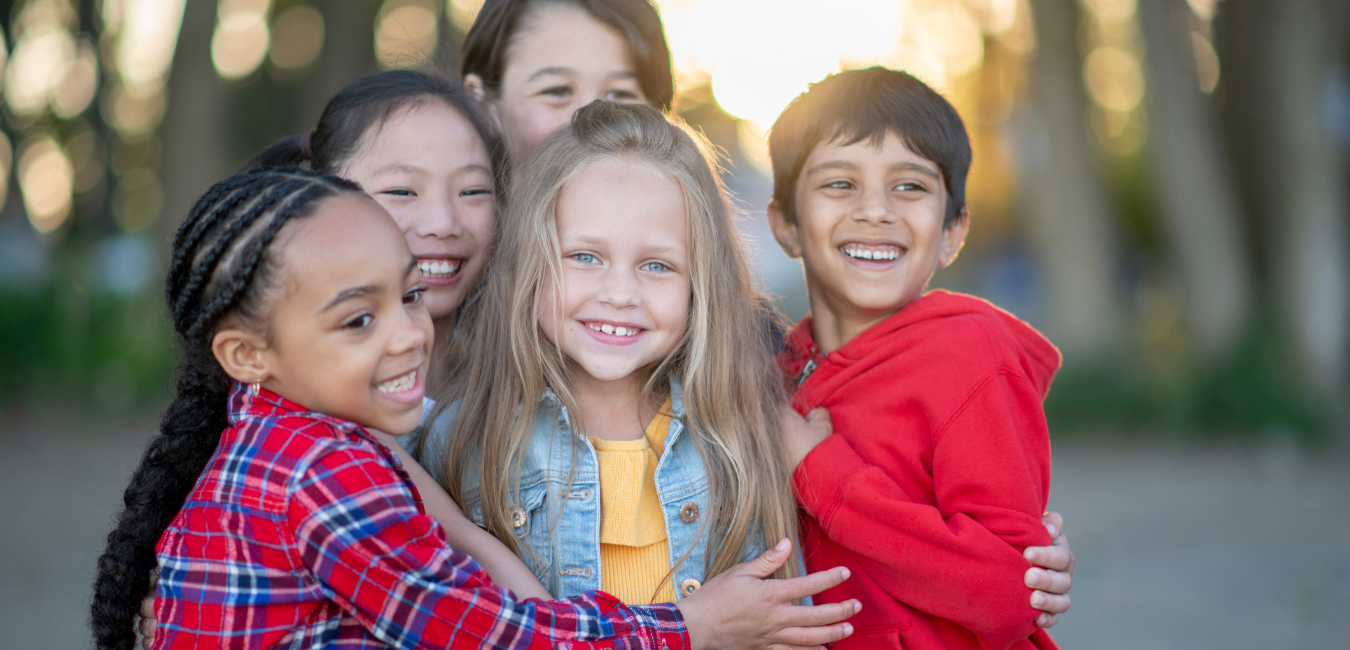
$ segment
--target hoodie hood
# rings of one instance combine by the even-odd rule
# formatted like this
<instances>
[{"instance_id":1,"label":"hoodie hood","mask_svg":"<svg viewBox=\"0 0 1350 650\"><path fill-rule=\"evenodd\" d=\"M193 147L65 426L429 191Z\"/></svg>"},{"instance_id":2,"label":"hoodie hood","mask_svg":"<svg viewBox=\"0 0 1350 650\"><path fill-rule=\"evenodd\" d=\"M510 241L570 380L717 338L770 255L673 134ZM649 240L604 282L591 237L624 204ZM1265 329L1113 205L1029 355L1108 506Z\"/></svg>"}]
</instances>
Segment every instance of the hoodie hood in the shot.
<instances>
[{"instance_id":1,"label":"hoodie hood","mask_svg":"<svg viewBox=\"0 0 1350 650\"><path fill-rule=\"evenodd\" d=\"M790 330L784 340L785 350L778 359L787 377L796 379L799 386L810 361L821 361L828 357L834 364L849 365L888 348L895 339L905 335L904 331L917 325L947 319L973 318L989 329L992 336L1032 382L1043 400L1048 393L1051 382L1062 362L1060 351L1035 329L1011 314L980 298L938 289L929 292L907 304L891 316L871 327L828 355L821 354L815 343L812 322L809 315Z\"/></svg>"}]
</instances>

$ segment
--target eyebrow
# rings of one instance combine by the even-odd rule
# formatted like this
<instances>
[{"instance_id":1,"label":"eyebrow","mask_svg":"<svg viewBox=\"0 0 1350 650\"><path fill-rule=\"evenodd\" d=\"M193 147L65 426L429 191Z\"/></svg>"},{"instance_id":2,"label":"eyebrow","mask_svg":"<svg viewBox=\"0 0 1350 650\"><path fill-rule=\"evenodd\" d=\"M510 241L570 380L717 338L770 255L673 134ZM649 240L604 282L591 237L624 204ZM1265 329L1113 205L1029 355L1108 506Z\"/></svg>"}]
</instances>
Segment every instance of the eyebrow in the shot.
<instances>
[{"instance_id":1,"label":"eyebrow","mask_svg":"<svg viewBox=\"0 0 1350 650\"><path fill-rule=\"evenodd\" d=\"M571 76L575 76L576 72L574 69L561 66L549 66L537 70L526 79L527 82L532 81L539 77L548 75Z\"/></svg>"},{"instance_id":2,"label":"eyebrow","mask_svg":"<svg viewBox=\"0 0 1350 650\"><path fill-rule=\"evenodd\" d=\"M833 170L846 171L857 171L860 167L851 161L833 160L820 163L811 167L806 173L808 177L820 172ZM895 172L910 171L926 175L936 180L941 180L938 172L930 167L915 162L904 162L891 165L888 171Z\"/></svg>"},{"instance_id":3,"label":"eyebrow","mask_svg":"<svg viewBox=\"0 0 1350 650\"><path fill-rule=\"evenodd\" d=\"M323 313L332 309L343 302L370 294L379 292L381 288L378 284L370 284L347 289L341 292L322 308L318 313ZM405 277L417 268L417 261L415 257L411 257L404 273Z\"/></svg>"},{"instance_id":4,"label":"eyebrow","mask_svg":"<svg viewBox=\"0 0 1350 650\"><path fill-rule=\"evenodd\" d=\"M401 172L413 174L425 174L426 172L423 168L413 165L405 163L391 163L373 171L371 175L378 175L390 172Z\"/></svg>"}]
</instances>

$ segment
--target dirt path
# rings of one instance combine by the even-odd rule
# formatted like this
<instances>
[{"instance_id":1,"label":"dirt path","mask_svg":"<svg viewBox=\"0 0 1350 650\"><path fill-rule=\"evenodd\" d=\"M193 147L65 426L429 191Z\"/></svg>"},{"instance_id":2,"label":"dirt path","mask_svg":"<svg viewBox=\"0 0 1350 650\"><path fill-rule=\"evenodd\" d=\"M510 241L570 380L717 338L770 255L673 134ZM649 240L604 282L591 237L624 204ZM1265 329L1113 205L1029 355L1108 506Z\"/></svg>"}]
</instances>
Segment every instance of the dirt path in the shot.
<instances>
[{"instance_id":1,"label":"dirt path","mask_svg":"<svg viewBox=\"0 0 1350 650\"><path fill-rule=\"evenodd\" d=\"M1208 450L1098 445L1077 442L1056 447L1053 507L1064 513L1078 559L1073 609L1052 632L1065 649L1203 649L1350 648L1350 458L1343 455L1308 455L1283 447ZM76 649L90 646L85 620L94 565L132 465L136 462L152 424L117 427L120 433L80 434L61 426L9 425L0 432L0 505L0 649Z\"/></svg>"}]
</instances>

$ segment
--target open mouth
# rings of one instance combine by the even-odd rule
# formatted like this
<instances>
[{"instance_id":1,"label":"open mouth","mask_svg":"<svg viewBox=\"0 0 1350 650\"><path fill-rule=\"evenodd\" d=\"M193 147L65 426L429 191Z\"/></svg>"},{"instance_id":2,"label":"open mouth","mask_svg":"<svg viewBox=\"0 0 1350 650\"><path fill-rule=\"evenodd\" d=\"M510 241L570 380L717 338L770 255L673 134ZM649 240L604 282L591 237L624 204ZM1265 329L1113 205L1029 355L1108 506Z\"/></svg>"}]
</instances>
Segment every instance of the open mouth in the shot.
<instances>
[{"instance_id":1,"label":"open mouth","mask_svg":"<svg viewBox=\"0 0 1350 650\"><path fill-rule=\"evenodd\" d=\"M641 328L620 326L616 326L608 323L594 322L584 322L585 326L592 330L606 334L623 337L630 337L635 336L643 331Z\"/></svg>"},{"instance_id":2,"label":"open mouth","mask_svg":"<svg viewBox=\"0 0 1350 650\"><path fill-rule=\"evenodd\" d=\"M902 252L900 247L893 245L866 245L851 243L838 248L842 253L853 259L884 262L896 260Z\"/></svg>"},{"instance_id":3,"label":"open mouth","mask_svg":"<svg viewBox=\"0 0 1350 650\"><path fill-rule=\"evenodd\" d=\"M375 386L379 392L388 395L392 395L405 392L414 388L417 384L418 370L414 370L394 378L379 383Z\"/></svg>"},{"instance_id":4,"label":"open mouth","mask_svg":"<svg viewBox=\"0 0 1350 650\"><path fill-rule=\"evenodd\" d=\"M437 259L419 258L418 263L418 267L421 272L423 278L434 279L448 279L454 276L460 269L464 261L463 259L447 259L441 258Z\"/></svg>"}]
</instances>

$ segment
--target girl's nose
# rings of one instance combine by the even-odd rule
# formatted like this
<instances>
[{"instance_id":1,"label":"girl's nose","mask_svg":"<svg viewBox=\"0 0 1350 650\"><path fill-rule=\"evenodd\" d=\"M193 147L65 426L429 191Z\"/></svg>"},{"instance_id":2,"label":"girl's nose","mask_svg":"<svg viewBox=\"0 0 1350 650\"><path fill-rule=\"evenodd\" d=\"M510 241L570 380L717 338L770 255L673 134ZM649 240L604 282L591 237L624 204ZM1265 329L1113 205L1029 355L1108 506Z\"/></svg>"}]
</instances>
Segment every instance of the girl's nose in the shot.
<instances>
[{"instance_id":1,"label":"girl's nose","mask_svg":"<svg viewBox=\"0 0 1350 650\"><path fill-rule=\"evenodd\" d=\"M632 307L640 304L641 300L640 286L635 272L630 269L613 267L604 275L603 284L598 296L599 301L605 304L619 309Z\"/></svg>"},{"instance_id":2,"label":"girl's nose","mask_svg":"<svg viewBox=\"0 0 1350 650\"><path fill-rule=\"evenodd\" d=\"M458 217L456 207L451 199L447 198L443 200L433 202L420 217L414 228L417 235L421 237L430 237L438 239L448 239L462 236L463 229Z\"/></svg>"},{"instance_id":3,"label":"girl's nose","mask_svg":"<svg viewBox=\"0 0 1350 650\"><path fill-rule=\"evenodd\" d=\"M416 350L425 348L429 338L421 319L430 317L420 314L416 310L402 309L395 319L394 325L395 329L389 341L389 353L393 356L400 356Z\"/></svg>"}]
</instances>

